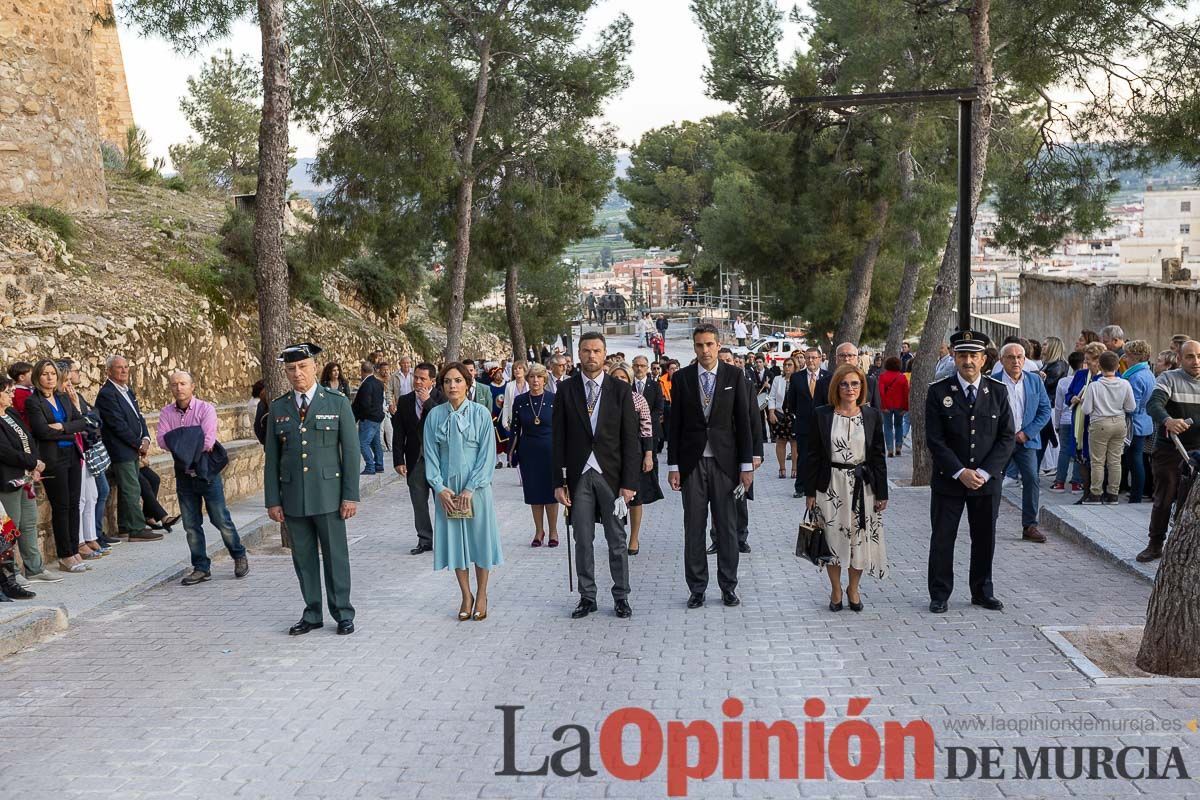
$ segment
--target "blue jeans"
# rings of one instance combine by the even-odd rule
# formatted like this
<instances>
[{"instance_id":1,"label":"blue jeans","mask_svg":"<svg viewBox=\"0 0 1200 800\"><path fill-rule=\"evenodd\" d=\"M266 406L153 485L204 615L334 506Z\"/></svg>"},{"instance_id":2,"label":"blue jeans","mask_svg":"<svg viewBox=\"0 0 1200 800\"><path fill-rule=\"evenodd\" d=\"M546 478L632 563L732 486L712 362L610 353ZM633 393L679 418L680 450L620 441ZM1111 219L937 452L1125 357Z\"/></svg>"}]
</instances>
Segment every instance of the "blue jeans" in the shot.
<instances>
[{"instance_id":1,"label":"blue jeans","mask_svg":"<svg viewBox=\"0 0 1200 800\"><path fill-rule=\"evenodd\" d=\"M882 412L885 448L889 453L901 451L904 438L904 412L899 410L886 410Z\"/></svg>"},{"instance_id":2,"label":"blue jeans","mask_svg":"<svg viewBox=\"0 0 1200 800\"><path fill-rule=\"evenodd\" d=\"M1067 444L1074 441L1074 430L1073 425L1068 423L1058 425L1059 448L1055 482L1065 484L1067 480L1068 468L1070 466L1070 481L1077 484L1082 483L1080 462L1074 458L1074 447Z\"/></svg>"},{"instance_id":3,"label":"blue jeans","mask_svg":"<svg viewBox=\"0 0 1200 800\"><path fill-rule=\"evenodd\" d=\"M904 412L903 417L903 421L902 440L907 439L910 433L911 427L911 421L909 412Z\"/></svg>"},{"instance_id":4,"label":"blue jeans","mask_svg":"<svg viewBox=\"0 0 1200 800\"><path fill-rule=\"evenodd\" d=\"M1022 528L1037 524L1040 495L1040 490L1038 470L1038 451L1017 443L1009 464L1010 468L1015 466L1020 476L1022 484Z\"/></svg>"},{"instance_id":5,"label":"blue jeans","mask_svg":"<svg viewBox=\"0 0 1200 800\"><path fill-rule=\"evenodd\" d=\"M1128 471L1130 484L1130 503L1142 502L1144 492L1146 474L1143 454L1146 437L1135 435L1131 437L1131 442L1125 451L1126 470Z\"/></svg>"},{"instance_id":6,"label":"blue jeans","mask_svg":"<svg viewBox=\"0 0 1200 800\"><path fill-rule=\"evenodd\" d=\"M384 470L383 451L380 435L381 423L368 420L360 420L358 424L359 439L362 456L365 463L364 471L370 473L380 472Z\"/></svg>"},{"instance_id":7,"label":"blue jeans","mask_svg":"<svg viewBox=\"0 0 1200 800\"><path fill-rule=\"evenodd\" d=\"M207 554L205 536L203 528L202 501L207 510L209 519L218 530L231 557L236 559L245 557L246 552L227 507L222 481L219 474L207 481L176 471L177 492L183 524L190 552L193 569L205 572L210 572L211 562Z\"/></svg>"},{"instance_id":8,"label":"blue jeans","mask_svg":"<svg viewBox=\"0 0 1200 800\"><path fill-rule=\"evenodd\" d=\"M97 498L95 510L95 528L98 538L104 536L104 530L105 512L107 500L110 494L110 486L107 480L106 474L103 472L95 477L95 481L97 490Z\"/></svg>"}]
</instances>

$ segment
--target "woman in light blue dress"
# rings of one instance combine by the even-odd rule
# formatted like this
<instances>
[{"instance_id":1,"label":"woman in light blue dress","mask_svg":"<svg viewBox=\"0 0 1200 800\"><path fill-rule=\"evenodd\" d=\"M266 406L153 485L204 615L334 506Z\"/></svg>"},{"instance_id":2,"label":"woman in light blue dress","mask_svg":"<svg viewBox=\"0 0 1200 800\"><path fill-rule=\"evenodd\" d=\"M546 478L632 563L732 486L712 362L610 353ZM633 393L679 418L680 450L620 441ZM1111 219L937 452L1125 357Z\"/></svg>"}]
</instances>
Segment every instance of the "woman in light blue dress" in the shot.
<instances>
[{"instance_id":1,"label":"woman in light blue dress","mask_svg":"<svg viewBox=\"0 0 1200 800\"><path fill-rule=\"evenodd\" d=\"M465 365L453 363L443 367L439 382L448 401L432 409L425 424L424 451L427 481L435 492L434 570L454 568L462 596L458 620L484 620L487 616L487 586L490 569L503 562L491 486L495 465L495 439L492 418L488 408L470 401L471 379ZM475 567L477 587L475 597L470 592L469 569L473 563ZM468 519L449 517L457 509L470 509L473 515Z\"/></svg>"}]
</instances>

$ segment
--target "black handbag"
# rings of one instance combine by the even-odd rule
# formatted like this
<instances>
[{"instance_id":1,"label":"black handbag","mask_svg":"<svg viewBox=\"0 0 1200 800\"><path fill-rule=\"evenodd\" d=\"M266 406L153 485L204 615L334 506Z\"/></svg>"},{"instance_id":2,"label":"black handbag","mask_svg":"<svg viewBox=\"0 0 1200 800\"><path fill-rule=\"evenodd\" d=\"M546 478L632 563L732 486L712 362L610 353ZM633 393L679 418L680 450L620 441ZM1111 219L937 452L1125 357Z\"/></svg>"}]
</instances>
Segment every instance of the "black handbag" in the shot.
<instances>
[{"instance_id":1,"label":"black handbag","mask_svg":"<svg viewBox=\"0 0 1200 800\"><path fill-rule=\"evenodd\" d=\"M812 511L806 511L799 526L796 543L795 555L805 559L817 566L824 566L835 560L834 555L829 547L823 528L819 523L817 514Z\"/></svg>"}]
</instances>

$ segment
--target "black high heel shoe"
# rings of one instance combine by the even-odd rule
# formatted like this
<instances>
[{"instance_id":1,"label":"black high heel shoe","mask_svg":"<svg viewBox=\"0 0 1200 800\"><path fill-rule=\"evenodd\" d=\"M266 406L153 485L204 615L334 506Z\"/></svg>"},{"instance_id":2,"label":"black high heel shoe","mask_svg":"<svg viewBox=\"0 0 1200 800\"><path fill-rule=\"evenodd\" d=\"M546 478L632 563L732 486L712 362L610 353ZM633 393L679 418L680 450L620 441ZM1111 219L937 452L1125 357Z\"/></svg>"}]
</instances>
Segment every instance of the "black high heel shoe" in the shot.
<instances>
[{"instance_id":1,"label":"black high heel shoe","mask_svg":"<svg viewBox=\"0 0 1200 800\"><path fill-rule=\"evenodd\" d=\"M850 601L847 593L846 597L846 601L850 609L855 612L860 612L863 610L864 606L861 600L861 593L860 596L860 601L858 602Z\"/></svg>"},{"instance_id":2,"label":"black high heel shoe","mask_svg":"<svg viewBox=\"0 0 1200 800\"><path fill-rule=\"evenodd\" d=\"M840 599L835 603L831 600L828 607L831 612L837 612L843 610L843 601Z\"/></svg>"}]
</instances>

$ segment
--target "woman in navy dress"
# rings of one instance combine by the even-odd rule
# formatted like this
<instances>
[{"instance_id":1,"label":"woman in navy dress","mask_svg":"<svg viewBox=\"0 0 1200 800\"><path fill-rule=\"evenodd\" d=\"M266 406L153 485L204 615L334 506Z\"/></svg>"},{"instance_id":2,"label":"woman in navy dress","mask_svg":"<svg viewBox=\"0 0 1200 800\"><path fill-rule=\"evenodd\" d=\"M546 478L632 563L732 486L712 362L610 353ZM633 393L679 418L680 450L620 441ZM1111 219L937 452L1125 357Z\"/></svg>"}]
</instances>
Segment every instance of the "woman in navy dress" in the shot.
<instances>
[{"instance_id":1,"label":"woman in navy dress","mask_svg":"<svg viewBox=\"0 0 1200 800\"><path fill-rule=\"evenodd\" d=\"M549 524L549 547L558 547L558 505L554 495L552 468L552 429L551 424L555 393L546 391L548 376L546 368L538 363L530 366L526 379L530 390L516 397L512 411L513 434L515 445L512 456L520 470L525 503L531 507L536 531L530 547L542 547L545 534L544 520Z\"/></svg>"}]
</instances>

